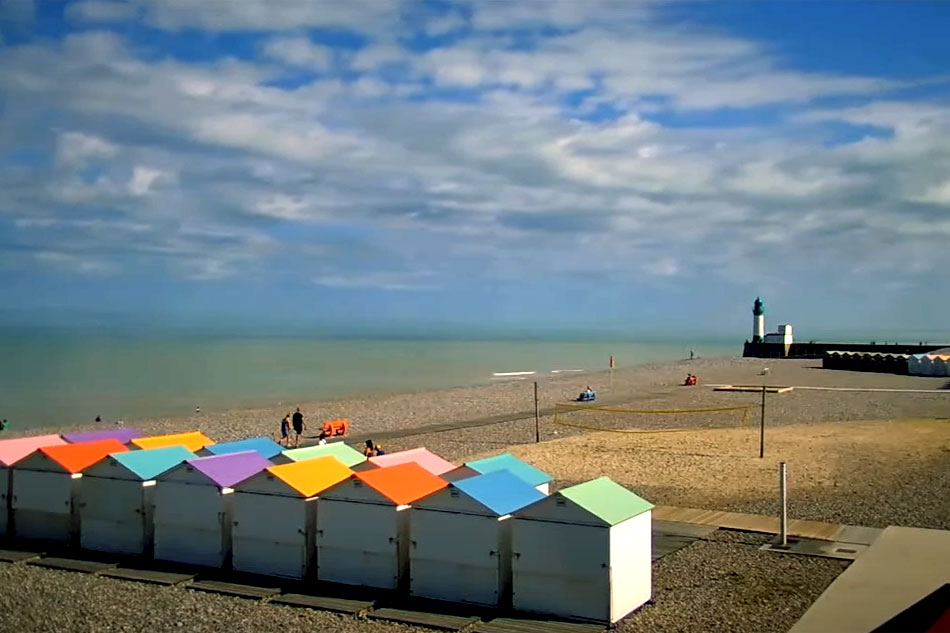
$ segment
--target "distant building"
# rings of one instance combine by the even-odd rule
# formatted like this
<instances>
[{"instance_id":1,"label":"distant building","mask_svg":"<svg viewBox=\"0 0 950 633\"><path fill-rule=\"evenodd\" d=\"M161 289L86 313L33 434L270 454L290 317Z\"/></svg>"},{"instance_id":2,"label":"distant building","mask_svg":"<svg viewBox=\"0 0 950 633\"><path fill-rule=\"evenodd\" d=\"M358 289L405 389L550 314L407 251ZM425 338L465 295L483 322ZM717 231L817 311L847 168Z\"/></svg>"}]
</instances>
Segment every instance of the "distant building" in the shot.
<instances>
[{"instance_id":1,"label":"distant building","mask_svg":"<svg viewBox=\"0 0 950 633\"><path fill-rule=\"evenodd\" d=\"M754 302L753 311L754 318L752 343L756 345L767 345L769 351L763 355L771 357L781 357L788 356L793 342L793 327L788 324L779 325L777 332L765 334L764 303L759 296Z\"/></svg>"}]
</instances>

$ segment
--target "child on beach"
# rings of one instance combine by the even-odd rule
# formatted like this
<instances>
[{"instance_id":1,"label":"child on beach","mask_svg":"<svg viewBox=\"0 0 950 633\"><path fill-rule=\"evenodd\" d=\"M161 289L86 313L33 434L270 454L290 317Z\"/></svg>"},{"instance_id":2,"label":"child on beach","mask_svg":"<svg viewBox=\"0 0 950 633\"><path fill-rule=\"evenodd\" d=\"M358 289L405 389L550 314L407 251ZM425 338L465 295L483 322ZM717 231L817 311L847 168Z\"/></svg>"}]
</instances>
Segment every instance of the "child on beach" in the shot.
<instances>
[{"instance_id":1,"label":"child on beach","mask_svg":"<svg viewBox=\"0 0 950 633\"><path fill-rule=\"evenodd\" d=\"M289 444L290 438L289 434L290 432L290 413L287 413L284 417L281 422L280 429L281 437L279 443L289 448Z\"/></svg>"}]
</instances>

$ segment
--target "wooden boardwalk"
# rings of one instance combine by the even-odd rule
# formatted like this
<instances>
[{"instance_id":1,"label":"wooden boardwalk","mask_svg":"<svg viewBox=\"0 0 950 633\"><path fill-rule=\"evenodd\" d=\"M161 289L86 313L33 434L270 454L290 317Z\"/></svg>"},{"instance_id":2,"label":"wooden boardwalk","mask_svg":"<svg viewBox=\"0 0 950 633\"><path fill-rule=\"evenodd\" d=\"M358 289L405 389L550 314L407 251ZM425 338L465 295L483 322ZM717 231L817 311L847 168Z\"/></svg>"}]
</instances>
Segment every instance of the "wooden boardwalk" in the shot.
<instances>
[{"instance_id":1,"label":"wooden boardwalk","mask_svg":"<svg viewBox=\"0 0 950 633\"><path fill-rule=\"evenodd\" d=\"M653 520L658 520L707 525L728 529L775 534L780 533L780 518L771 516L668 506L656 506L653 511ZM882 531L880 529L796 519L788 519L788 535L821 540L870 545Z\"/></svg>"}]
</instances>

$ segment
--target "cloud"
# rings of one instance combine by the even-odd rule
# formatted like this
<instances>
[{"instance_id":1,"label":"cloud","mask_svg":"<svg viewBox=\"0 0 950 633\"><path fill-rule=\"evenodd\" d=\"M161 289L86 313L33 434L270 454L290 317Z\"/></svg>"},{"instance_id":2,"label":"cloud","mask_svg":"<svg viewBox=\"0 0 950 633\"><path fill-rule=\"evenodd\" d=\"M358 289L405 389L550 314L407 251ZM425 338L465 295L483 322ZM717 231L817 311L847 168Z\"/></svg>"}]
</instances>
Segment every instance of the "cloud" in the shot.
<instances>
[{"instance_id":1,"label":"cloud","mask_svg":"<svg viewBox=\"0 0 950 633\"><path fill-rule=\"evenodd\" d=\"M332 60L331 49L315 44L306 37L291 37L289 38L275 38L268 41L264 46L264 54L269 57L283 62L289 65L307 68L313 70L324 70L328 69Z\"/></svg>"},{"instance_id":2,"label":"cloud","mask_svg":"<svg viewBox=\"0 0 950 633\"><path fill-rule=\"evenodd\" d=\"M342 289L360 289L371 288L394 291L418 291L435 290L436 286L419 281L429 276L423 273L398 274L386 273L354 274L325 274L314 278L313 283L319 286Z\"/></svg>"},{"instance_id":3,"label":"cloud","mask_svg":"<svg viewBox=\"0 0 950 633\"><path fill-rule=\"evenodd\" d=\"M61 133L58 138L56 152L57 161L63 164L75 166L89 160L108 159L117 155L119 147L102 138L96 136L73 131Z\"/></svg>"},{"instance_id":4,"label":"cloud","mask_svg":"<svg viewBox=\"0 0 950 633\"><path fill-rule=\"evenodd\" d=\"M946 104L897 99L889 93L899 84L877 77L798 71L776 59L762 44L721 33L656 22L648 5L631 9L629 3L483 3L406 26L408 5L288 2L280 12L266 2L201 3L160 0L129 4L154 28L229 31L234 39L253 28L244 48L261 56L191 60L156 54L148 42L101 28L0 48L0 87L6 100L0 126L17 130L16 141L0 140L4 156L49 147L54 165L26 158L0 163L0 220L9 219L24 261L67 269L62 253L87 261L106 251L117 275L143 265L154 274L198 280L273 278L303 280L323 287L404 290L440 289L474 281L533 280L576 275L627 284L649 279L781 280L790 267L821 281L832 264L901 275L901 249L915 249L914 271L932 271L949 262L943 248L948 187L950 110ZM671 125L675 114L725 107L749 114L735 126ZM300 33L321 26L340 26L365 34L365 45L329 46ZM123 18L110 3L84 2L69 8L71 20L100 22ZM826 130L828 121L845 126L869 126L884 132L842 143ZM393 36L410 30L437 37L438 48L416 50ZM848 94L850 107L814 106L815 99ZM297 83L287 81L287 66L316 72ZM49 121L69 121L68 129L50 130ZM755 112L777 103L763 121Z\"/></svg>"},{"instance_id":5,"label":"cloud","mask_svg":"<svg viewBox=\"0 0 950 633\"><path fill-rule=\"evenodd\" d=\"M151 193L156 183L169 179L169 175L161 170L151 168L142 166L136 166L133 170L132 175L128 183L129 192L134 196L140 197Z\"/></svg>"}]
</instances>

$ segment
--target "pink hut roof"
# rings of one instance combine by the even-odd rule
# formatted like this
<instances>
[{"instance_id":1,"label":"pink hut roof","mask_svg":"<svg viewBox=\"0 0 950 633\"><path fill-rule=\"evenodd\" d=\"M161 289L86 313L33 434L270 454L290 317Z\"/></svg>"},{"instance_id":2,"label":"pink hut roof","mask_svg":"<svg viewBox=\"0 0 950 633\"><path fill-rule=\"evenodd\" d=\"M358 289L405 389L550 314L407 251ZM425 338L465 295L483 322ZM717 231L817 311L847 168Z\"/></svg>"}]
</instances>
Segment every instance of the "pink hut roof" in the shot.
<instances>
[{"instance_id":1,"label":"pink hut roof","mask_svg":"<svg viewBox=\"0 0 950 633\"><path fill-rule=\"evenodd\" d=\"M0 465L9 467L16 462L42 447L49 446L62 445L67 443L58 435L50 434L51 435L34 436L10 439L0 441Z\"/></svg>"},{"instance_id":2,"label":"pink hut roof","mask_svg":"<svg viewBox=\"0 0 950 633\"><path fill-rule=\"evenodd\" d=\"M441 475L451 470L455 469L455 465L429 451L423 447L390 453L375 457L371 457L368 461L379 467L385 467L408 463L416 463L434 475Z\"/></svg>"}]
</instances>

